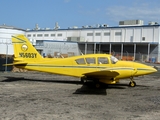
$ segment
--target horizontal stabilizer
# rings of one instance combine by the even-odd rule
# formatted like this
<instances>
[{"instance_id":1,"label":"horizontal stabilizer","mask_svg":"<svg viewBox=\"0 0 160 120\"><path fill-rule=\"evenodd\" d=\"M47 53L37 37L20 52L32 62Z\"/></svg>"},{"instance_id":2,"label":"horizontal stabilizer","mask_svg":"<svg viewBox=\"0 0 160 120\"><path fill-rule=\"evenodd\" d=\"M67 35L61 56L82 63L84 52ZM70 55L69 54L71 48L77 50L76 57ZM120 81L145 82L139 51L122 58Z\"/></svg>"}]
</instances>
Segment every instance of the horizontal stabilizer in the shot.
<instances>
[{"instance_id":1,"label":"horizontal stabilizer","mask_svg":"<svg viewBox=\"0 0 160 120\"><path fill-rule=\"evenodd\" d=\"M3 66L7 66L20 65L24 65L28 63L26 62L17 62L15 63L7 64L3 64Z\"/></svg>"}]
</instances>

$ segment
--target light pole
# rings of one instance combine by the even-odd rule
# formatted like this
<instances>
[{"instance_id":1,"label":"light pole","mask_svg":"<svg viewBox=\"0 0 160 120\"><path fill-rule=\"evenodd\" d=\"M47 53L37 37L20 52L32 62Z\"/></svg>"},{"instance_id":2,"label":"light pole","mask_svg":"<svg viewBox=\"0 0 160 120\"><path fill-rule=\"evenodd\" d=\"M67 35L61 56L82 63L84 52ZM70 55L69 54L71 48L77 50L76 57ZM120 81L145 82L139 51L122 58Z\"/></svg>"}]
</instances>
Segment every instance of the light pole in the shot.
<instances>
[{"instance_id":1,"label":"light pole","mask_svg":"<svg viewBox=\"0 0 160 120\"><path fill-rule=\"evenodd\" d=\"M6 65L8 61L8 44L6 42L6 63L5 63ZM7 65L5 67L5 72L7 72Z\"/></svg>"},{"instance_id":2,"label":"light pole","mask_svg":"<svg viewBox=\"0 0 160 120\"><path fill-rule=\"evenodd\" d=\"M5 60L6 58L5 63L6 64L8 63L8 45L12 45L10 38L9 40L5 40L7 41L3 44L6 44L6 55ZM5 72L7 72L8 66L7 68L7 64L5 67Z\"/></svg>"}]
</instances>

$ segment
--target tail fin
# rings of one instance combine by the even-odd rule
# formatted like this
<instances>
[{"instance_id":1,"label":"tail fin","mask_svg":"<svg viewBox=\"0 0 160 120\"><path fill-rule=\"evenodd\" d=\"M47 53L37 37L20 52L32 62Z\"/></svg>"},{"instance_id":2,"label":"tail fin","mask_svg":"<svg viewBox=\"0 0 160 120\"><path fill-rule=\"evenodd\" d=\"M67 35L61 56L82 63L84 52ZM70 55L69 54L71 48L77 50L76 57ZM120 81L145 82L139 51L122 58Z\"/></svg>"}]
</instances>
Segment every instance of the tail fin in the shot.
<instances>
[{"instance_id":1,"label":"tail fin","mask_svg":"<svg viewBox=\"0 0 160 120\"><path fill-rule=\"evenodd\" d=\"M14 49L14 61L17 62L15 61L19 62L17 61L21 62L19 61L28 62L35 62L43 59L42 57L38 52L32 45L28 39L23 35L18 35L16 36L12 36L12 41Z\"/></svg>"}]
</instances>

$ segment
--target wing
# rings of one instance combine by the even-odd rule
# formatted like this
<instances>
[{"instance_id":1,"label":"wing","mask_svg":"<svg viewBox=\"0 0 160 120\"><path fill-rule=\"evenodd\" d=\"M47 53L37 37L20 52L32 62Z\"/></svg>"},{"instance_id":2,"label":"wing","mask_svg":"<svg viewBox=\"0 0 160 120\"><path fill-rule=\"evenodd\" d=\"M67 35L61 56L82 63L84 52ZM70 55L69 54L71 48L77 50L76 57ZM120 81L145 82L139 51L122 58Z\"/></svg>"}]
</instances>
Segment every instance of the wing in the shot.
<instances>
[{"instance_id":1,"label":"wing","mask_svg":"<svg viewBox=\"0 0 160 120\"><path fill-rule=\"evenodd\" d=\"M102 71L98 71L86 73L84 75L89 78L106 78L107 79L108 78L109 79L117 76L118 75L120 74L116 71L108 70L104 70Z\"/></svg>"}]
</instances>

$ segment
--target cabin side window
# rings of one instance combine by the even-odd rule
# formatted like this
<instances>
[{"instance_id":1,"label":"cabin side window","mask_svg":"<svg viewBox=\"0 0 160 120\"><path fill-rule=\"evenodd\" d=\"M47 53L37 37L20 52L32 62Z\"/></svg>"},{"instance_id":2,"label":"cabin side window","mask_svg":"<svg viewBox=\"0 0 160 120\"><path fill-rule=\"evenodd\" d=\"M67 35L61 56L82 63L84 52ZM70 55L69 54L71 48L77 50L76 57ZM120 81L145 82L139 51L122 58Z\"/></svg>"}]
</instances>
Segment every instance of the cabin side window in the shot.
<instances>
[{"instance_id":1,"label":"cabin side window","mask_svg":"<svg viewBox=\"0 0 160 120\"><path fill-rule=\"evenodd\" d=\"M112 56L110 57L111 61L112 64L116 64L118 61L118 59L116 57Z\"/></svg>"},{"instance_id":2,"label":"cabin side window","mask_svg":"<svg viewBox=\"0 0 160 120\"><path fill-rule=\"evenodd\" d=\"M86 58L87 65L88 64L95 64L96 62L95 58L91 57L90 58Z\"/></svg>"},{"instance_id":3,"label":"cabin side window","mask_svg":"<svg viewBox=\"0 0 160 120\"><path fill-rule=\"evenodd\" d=\"M77 64L83 65L81 64L86 64L84 58L79 58L81 59L77 59L75 60Z\"/></svg>"},{"instance_id":4,"label":"cabin side window","mask_svg":"<svg viewBox=\"0 0 160 120\"><path fill-rule=\"evenodd\" d=\"M109 64L108 58L106 57L98 57L98 64Z\"/></svg>"}]
</instances>

